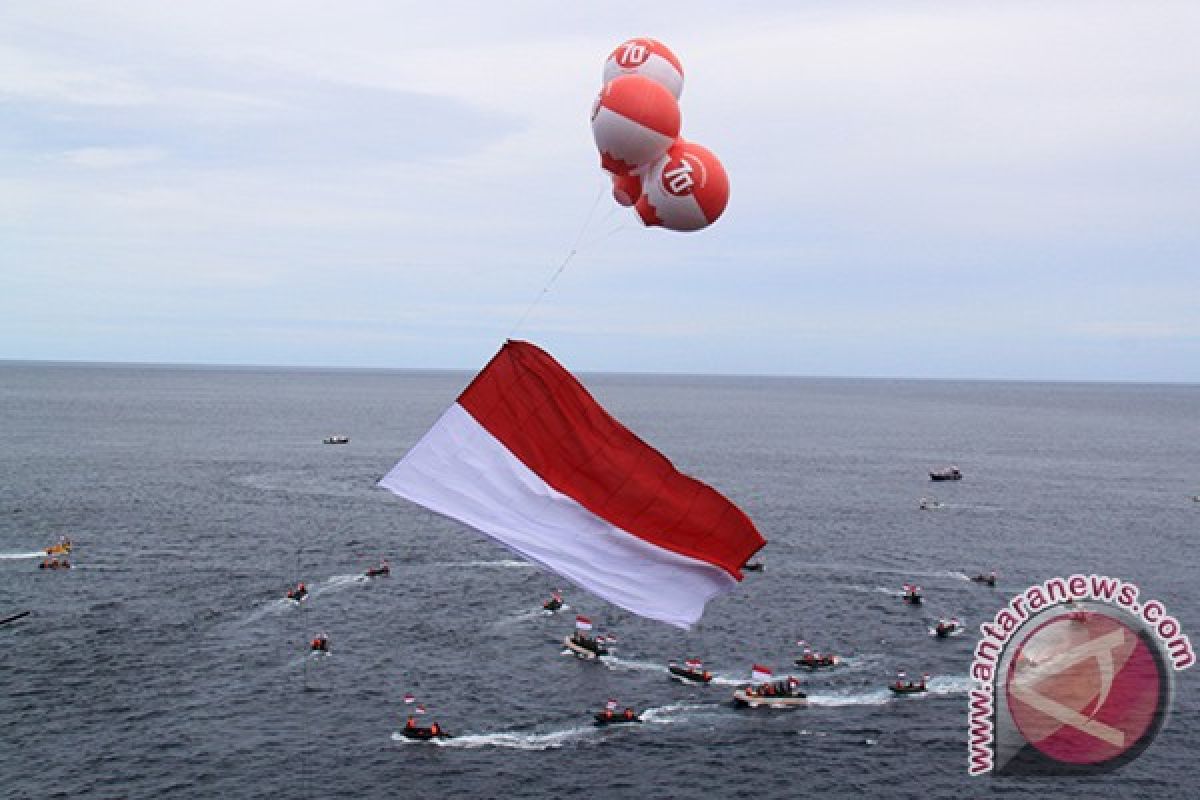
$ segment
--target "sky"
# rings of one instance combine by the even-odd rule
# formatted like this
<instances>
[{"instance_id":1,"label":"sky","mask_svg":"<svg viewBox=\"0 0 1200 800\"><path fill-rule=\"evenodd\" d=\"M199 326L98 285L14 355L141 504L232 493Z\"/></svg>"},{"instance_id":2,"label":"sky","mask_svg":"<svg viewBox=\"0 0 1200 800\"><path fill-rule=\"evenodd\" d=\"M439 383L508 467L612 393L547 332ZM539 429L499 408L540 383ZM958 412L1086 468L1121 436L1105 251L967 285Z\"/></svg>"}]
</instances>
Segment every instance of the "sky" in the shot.
<instances>
[{"instance_id":1,"label":"sky","mask_svg":"<svg viewBox=\"0 0 1200 800\"><path fill-rule=\"evenodd\" d=\"M993 2L448 2L48 2L0 4L0 359L478 369L509 336L537 342L573 371L594 371L994 379L1200 382L1200 4L1193 2ZM688 234L648 228L611 200L588 118L608 52L633 35L666 42L684 64L683 135L717 153L731 178L731 203L714 226Z\"/></svg>"}]
</instances>

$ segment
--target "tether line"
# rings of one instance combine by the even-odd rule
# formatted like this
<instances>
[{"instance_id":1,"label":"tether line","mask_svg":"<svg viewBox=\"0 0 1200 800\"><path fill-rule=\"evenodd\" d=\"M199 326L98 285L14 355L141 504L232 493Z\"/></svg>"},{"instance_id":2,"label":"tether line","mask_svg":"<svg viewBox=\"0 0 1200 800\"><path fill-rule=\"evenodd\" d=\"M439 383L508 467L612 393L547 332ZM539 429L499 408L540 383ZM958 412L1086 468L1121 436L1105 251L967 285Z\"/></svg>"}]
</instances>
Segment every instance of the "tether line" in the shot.
<instances>
[{"instance_id":1,"label":"tether line","mask_svg":"<svg viewBox=\"0 0 1200 800\"><path fill-rule=\"evenodd\" d=\"M604 191L603 185L597 192L585 219L569 251L512 328L506 338L511 339L516 332L544 297L577 253L581 242L590 225L597 206Z\"/></svg>"}]
</instances>

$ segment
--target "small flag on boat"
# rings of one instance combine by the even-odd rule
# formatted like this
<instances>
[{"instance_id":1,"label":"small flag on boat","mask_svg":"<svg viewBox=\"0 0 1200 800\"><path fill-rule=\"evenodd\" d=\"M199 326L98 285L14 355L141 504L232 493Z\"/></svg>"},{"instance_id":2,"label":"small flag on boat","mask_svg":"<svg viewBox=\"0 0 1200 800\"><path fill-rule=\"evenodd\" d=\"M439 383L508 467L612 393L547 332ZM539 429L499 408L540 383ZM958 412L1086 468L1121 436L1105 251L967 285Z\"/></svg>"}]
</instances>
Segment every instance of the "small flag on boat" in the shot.
<instances>
[{"instance_id":1,"label":"small flag on boat","mask_svg":"<svg viewBox=\"0 0 1200 800\"><path fill-rule=\"evenodd\" d=\"M688 669L695 671L695 670L699 670L702 666L702 662L698 659L689 659L685 662Z\"/></svg>"},{"instance_id":2,"label":"small flag on boat","mask_svg":"<svg viewBox=\"0 0 1200 800\"><path fill-rule=\"evenodd\" d=\"M592 623L590 619L581 615L577 615L575 622L576 629L580 631L588 631L592 630Z\"/></svg>"},{"instance_id":3,"label":"small flag on boat","mask_svg":"<svg viewBox=\"0 0 1200 800\"><path fill-rule=\"evenodd\" d=\"M611 711L616 709L618 707L618 703L616 699L610 699L606 703L606 709Z\"/></svg>"},{"instance_id":4,"label":"small flag on boat","mask_svg":"<svg viewBox=\"0 0 1200 800\"><path fill-rule=\"evenodd\" d=\"M769 681L773 675L772 671L767 667L756 664L752 668L752 680L759 682Z\"/></svg>"},{"instance_id":5,"label":"small flag on boat","mask_svg":"<svg viewBox=\"0 0 1200 800\"><path fill-rule=\"evenodd\" d=\"M906 672L902 670L898 670L897 674L897 678L902 680L907 677L906 676Z\"/></svg>"},{"instance_id":6,"label":"small flag on boat","mask_svg":"<svg viewBox=\"0 0 1200 800\"><path fill-rule=\"evenodd\" d=\"M413 694L409 693L405 693L404 698L403 697L405 704L411 704L415 702L415 698Z\"/></svg>"},{"instance_id":7,"label":"small flag on boat","mask_svg":"<svg viewBox=\"0 0 1200 800\"><path fill-rule=\"evenodd\" d=\"M418 704L415 708L415 713L422 715L426 713L425 707L421 704Z\"/></svg>"},{"instance_id":8,"label":"small flag on boat","mask_svg":"<svg viewBox=\"0 0 1200 800\"><path fill-rule=\"evenodd\" d=\"M746 514L715 489L677 470L669 460L605 411L571 373L533 343L509 340L419 442L378 484L402 497L464 523L605 600L639 615L687 629L700 619L707 601L738 586L743 565L766 543Z\"/></svg>"}]
</instances>

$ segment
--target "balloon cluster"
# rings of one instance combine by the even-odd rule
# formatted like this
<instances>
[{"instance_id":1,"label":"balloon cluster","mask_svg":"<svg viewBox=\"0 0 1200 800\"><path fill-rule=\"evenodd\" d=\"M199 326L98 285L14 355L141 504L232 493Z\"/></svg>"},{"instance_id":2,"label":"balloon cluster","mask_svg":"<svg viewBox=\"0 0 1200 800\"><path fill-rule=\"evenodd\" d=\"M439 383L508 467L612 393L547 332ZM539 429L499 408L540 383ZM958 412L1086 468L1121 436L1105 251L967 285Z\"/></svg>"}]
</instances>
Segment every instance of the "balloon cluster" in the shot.
<instances>
[{"instance_id":1,"label":"balloon cluster","mask_svg":"<svg viewBox=\"0 0 1200 800\"><path fill-rule=\"evenodd\" d=\"M650 38L635 38L624 42L612 51L604 65L604 84L592 108L591 125L603 168L611 174L614 200L624 207L634 206L644 224L679 231L697 231L715 222L728 204L729 182L722 164L709 149L680 137L681 115L678 100L683 88L683 70L677 57L662 43Z\"/></svg>"}]
</instances>

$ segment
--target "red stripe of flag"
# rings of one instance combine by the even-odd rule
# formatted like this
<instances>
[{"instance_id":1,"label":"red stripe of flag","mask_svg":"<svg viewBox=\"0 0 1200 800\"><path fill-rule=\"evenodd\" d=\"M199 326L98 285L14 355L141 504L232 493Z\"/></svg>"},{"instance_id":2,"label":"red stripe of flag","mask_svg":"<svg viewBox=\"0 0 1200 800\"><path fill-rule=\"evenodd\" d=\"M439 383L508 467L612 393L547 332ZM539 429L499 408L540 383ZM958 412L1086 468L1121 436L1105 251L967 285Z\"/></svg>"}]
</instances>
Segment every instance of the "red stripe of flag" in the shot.
<instances>
[{"instance_id":1,"label":"red stripe of flag","mask_svg":"<svg viewBox=\"0 0 1200 800\"><path fill-rule=\"evenodd\" d=\"M720 567L740 581L740 568L766 542L743 512L713 488L676 470L669 460L606 412L574 377L545 352L531 343L510 340L459 397L458 404L520 461L558 491L619 528L655 546Z\"/></svg>"}]
</instances>

